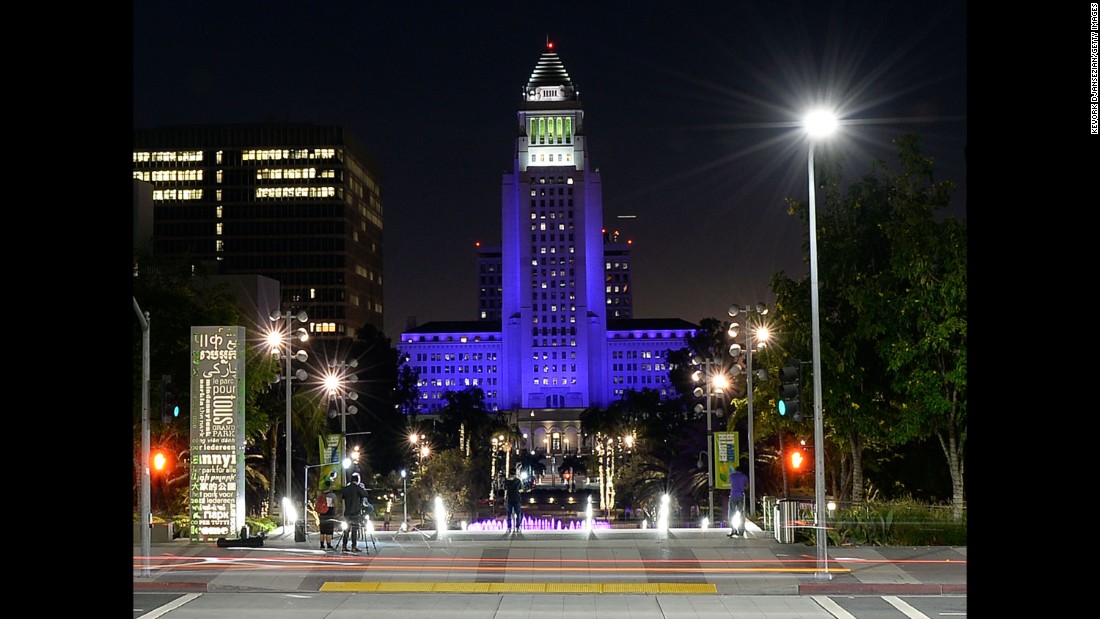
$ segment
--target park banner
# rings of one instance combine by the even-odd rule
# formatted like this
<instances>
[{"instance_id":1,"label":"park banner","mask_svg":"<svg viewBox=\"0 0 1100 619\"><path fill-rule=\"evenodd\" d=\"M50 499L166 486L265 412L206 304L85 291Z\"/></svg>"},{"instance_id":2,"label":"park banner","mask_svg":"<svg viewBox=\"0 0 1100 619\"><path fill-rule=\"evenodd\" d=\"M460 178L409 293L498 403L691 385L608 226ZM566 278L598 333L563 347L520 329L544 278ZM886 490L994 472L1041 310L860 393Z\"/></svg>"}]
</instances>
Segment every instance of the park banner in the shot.
<instances>
[{"instance_id":1,"label":"park banner","mask_svg":"<svg viewBox=\"0 0 1100 619\"><path fill-rule=\"evenodd\" d=\"M714 453L715 488L730 490L730 472L739 465L739 434L735 432L714 432Z\"/></svg>"},{"instance_id":2,"label":"park banner","mask_svg":"<svg viewBox=\"0 0 1100 619\"><path fill-rule=\"evenodd\" d=\"M343 452L341 442L342 435L337 434L318 435L319 451L321 455L319 467L318 490L325 491L330 489L338 490L345 484L341 476L342 469L339 455Z\"/></svg>"},{"instance_id":3,"label":"park banner","mask_svg":"<svg viewBox=\"0 0 1100 619\"><path fill-rule=\"evenodd\" d=\"M234 535L245 522L245 362L243 353L246 341L245 328L238 326L192 326L191 330L190 493L190 538L197 541L208 540Z\"/></svg>"}]
</instances>

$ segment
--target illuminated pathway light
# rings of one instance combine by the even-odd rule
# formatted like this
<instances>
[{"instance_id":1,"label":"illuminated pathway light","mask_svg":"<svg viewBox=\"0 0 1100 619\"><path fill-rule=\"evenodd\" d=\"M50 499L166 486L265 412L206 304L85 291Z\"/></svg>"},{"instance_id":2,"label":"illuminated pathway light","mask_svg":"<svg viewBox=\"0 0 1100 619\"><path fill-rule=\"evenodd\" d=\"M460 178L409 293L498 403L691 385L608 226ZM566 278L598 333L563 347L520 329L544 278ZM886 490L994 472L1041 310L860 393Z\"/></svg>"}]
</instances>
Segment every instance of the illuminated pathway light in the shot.
<instances>
[{"instance_id":1,"label":"illuminated pathway light","mask_svg":"<svg viewBox=\"0 0 1100 619\"><path fill-rule=\"evenodd\" d=\"M658 531L666 532L669 527L669 505L670 499L668 494L662 494L660 502L660 506L658 512L657 527Z\"/></svg>"},{"instance_id":2,"label":"illuminated pathway light","mask_svg":"<svg viewBox=\"0 0 1100 619\"><path fill-rule=\"evenodd\" d=\"M437 494L434 500L435 511L434 509L435 516L437 536L441 536L446 532L447 528L446 520L447 514L442 498Z\"/></svg>"},{"instance_id":3,"label":"illuminated pathway light","mask_svg":"<svg viewBox=\"0 0 1100 619\"><path fill-rule=\"evenodd\" d=\"M297 513L295 507L288 497L283 497L282 503L286 521L288 526L293 527L297 520Z\"/></svg>"}]
</instances>

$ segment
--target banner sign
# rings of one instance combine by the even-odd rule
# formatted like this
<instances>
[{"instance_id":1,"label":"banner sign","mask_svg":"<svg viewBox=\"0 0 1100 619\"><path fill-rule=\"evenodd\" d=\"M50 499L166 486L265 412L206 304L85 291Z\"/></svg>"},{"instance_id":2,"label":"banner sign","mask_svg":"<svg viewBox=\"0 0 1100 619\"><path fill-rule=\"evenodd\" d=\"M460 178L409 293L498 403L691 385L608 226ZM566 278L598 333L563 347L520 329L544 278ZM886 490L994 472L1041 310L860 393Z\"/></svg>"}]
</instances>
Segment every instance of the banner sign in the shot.
<instances>
[{"instance_id":1,"label":"banner sign","mask_svg":"<svg viewBox=\"0 0 1100 619\"><path fill-rule=\"evenodd\" d=\"M343 453L341 442L341 435L337 434L318 435L319 450L321 455L321 463L317 489L324 491L331 489L338 490L344 485L340 460L340 454Z\"/></svg>"},{"instance_id":2,"label":"banner sign","mask_svg":"<svg viewBox=\"0 0 1100 619\"><path fill-rule=\"evenodd\" d=\"M714 454L715 488L730 490L730 472L739 465L739 432L714 432Z\"/></svg>"}]
</instances>

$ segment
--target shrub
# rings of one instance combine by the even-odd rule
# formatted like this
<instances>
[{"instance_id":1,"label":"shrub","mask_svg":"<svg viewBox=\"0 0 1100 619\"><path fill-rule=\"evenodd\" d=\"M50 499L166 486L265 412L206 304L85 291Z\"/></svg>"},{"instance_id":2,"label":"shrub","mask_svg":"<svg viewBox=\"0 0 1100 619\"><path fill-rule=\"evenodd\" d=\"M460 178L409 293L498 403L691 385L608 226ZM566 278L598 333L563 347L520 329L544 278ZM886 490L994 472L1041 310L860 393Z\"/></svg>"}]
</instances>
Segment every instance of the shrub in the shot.
<instances>
[{"instance_id":1,"label":"shrub","mask_svg":"<svg viewBox=\"0 0 1100 619\"><path fill-rule=\"evenodd\" d=\"M887 501L875 500L845 507L832 515L827 533L830 543L837 546L849 545L912 546L963 546L967 544L965 513L962 522L954 522L950 506L923 504L907 498ZM816 545L815 529L808 528L805 541L808 545Z\"/></svg>"}]
</instances>

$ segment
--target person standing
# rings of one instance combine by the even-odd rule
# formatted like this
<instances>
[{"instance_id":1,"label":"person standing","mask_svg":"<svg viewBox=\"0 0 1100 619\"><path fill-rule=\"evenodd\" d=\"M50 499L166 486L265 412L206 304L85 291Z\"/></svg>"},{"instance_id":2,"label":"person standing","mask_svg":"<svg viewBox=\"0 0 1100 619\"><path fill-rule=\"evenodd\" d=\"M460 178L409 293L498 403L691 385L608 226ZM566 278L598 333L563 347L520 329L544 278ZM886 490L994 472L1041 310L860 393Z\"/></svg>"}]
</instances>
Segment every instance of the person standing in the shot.
<instances>
[{"instance_id":1,"label":"person standing","mask_svg":"<svg viewBox=\"0 0 1100 619\"><path fill-rule=\"evenodd\" d=\"M336 500L335 495L332 490L326 488L320 492L317 502L317 509L319 521L320 539L320 545L321 549L335 550L332 544L336 521ZM324 511L320 511L323 505Z\"/></svg>"},{"instance_id":2,"label":"person standing","mask_svg":"<svg viewBox=\"0 0 1100 619\"><path fill-rule=\"evenodd\" d=\"M745 492L749 482L748 477L738 470L736 466L731 465L729 469L730 489L728 514L731 530L727 537L738 535L743 536L745 531Z\"/></svg>"},{"instance_id":3,"label":"person standing","mask_svg":"<svg viewBox=\"0 0 1100 619\"><path fill-rule=\"evenodd\" d=\"M521 527L520 491L521 483L514 472L510 472L509 476L505 481L504 485L506 501L506 521L508 531L518 531Z\"/></svg>"},{"instance_id":4,"label":"person standing","mask_svg":"<svg viewBox=\"0 0 1100 619\"><path fill-rule=\"evenodd\" d=\"M360 524L364 503L367 498L367 492L361 483L359 473L352 473L341 493L344 510L343 514L346 525L341 538L342 551L356 553L360 552L358 547ZM348 546L349 534L351 542L351 550Z\"/></svg>"}]
</instances>

